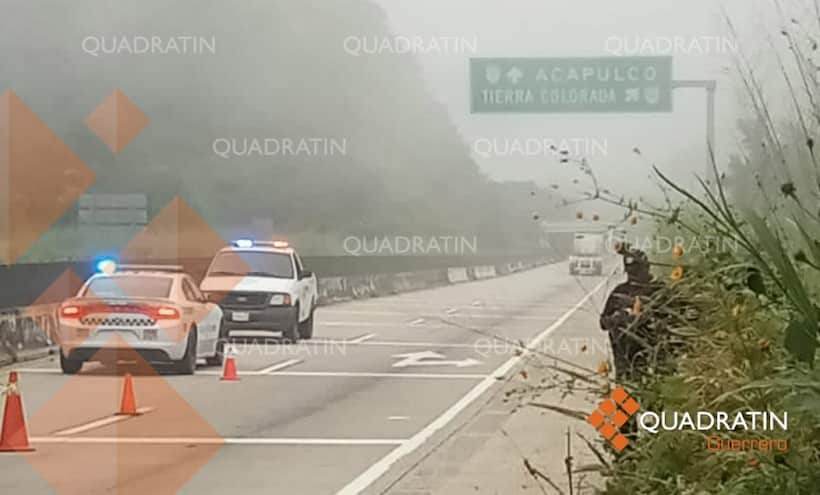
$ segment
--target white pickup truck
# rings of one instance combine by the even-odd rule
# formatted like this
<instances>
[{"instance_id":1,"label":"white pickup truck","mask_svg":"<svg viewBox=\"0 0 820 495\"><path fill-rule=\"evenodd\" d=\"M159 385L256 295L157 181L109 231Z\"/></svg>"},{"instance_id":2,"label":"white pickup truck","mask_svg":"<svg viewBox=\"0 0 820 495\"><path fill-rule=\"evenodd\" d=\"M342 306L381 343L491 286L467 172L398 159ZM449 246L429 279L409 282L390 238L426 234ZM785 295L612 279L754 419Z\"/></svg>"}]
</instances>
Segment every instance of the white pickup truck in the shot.
<instances>
[{"instance_id":1,"label":"white pickup truck","mask_svg":"<svg viewBox=\"0 0 820 495\"><path fill-rule=\"evenodd\" d=\"M218 304L224 313L222 338L241 337L266 337L280 334L286 341L295 342L300 339L310 339L313 335L314 312L318 297L317 280L315 274L305 269L297 253L284 241L263 242L246 240L240 240L218 252L212 261L200 286L209 301Z\"/></svg>"}]
</instances>

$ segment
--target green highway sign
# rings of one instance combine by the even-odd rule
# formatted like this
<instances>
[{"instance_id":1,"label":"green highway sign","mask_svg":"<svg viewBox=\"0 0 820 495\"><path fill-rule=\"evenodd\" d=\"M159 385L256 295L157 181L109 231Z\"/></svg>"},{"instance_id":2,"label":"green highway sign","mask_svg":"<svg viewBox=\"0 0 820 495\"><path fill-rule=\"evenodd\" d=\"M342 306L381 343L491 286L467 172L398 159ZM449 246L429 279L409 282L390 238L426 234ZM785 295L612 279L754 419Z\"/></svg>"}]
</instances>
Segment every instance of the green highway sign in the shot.
<instances>
[{"instance_id":1,"label":"green highway sign","mask_svg":"<svg viewBox=\"0 0 820 495\"><path fill-rule=\"evenodd\" d=\"M672 56L638 56L633 57L549 58L474 58L470 59L471 113L585 113L672 112Z\"/></svg>"}]
</instances>

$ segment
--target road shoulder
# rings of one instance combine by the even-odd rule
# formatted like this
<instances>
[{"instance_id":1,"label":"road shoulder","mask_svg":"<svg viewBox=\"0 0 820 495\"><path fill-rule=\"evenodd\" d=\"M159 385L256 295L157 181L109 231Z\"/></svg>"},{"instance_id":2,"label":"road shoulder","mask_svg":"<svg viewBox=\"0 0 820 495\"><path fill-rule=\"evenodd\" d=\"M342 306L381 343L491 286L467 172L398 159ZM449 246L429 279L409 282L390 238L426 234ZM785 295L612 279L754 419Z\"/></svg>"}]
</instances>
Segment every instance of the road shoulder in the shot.
<instances>
[{"instance_id":1,"label":"road shoulder","mask_svg":"<svg viewBox=\"0 0 820 495\"><path fill-rule=\"evenodd\" d=\"M545 480L537 481L525 466L525 460L564 492L569 494L569 483L564 462L567 455L567 432L570 432L570 447L574 469L595 464L596 459L578 435L594 441L597 434L586 422L528 404L547 404L578 411L593 411L595 404L593 396L581 392L564 396L562 388L550 388L557 376L543 366L551 361L540 357L527 360L516 375L496 391L491 398L459 428L400 478L386 493L393 495L449 495L518 493L527 494L560 493ZM605 334L597 330L589 312L579 312L573 316L551 342L565 344L563 349L574 356L560 355L588 368L596 369L601 360L607 359ZM575 474L573 480L574 493L590 493L586 490L601 483L600 477L593 473ZM567 343L583 341L590 342L585 350ZM550 344L550 350L557 351L560 344ZM578 490L579 483L585 490Z\"/></svg>"}]
</instances>

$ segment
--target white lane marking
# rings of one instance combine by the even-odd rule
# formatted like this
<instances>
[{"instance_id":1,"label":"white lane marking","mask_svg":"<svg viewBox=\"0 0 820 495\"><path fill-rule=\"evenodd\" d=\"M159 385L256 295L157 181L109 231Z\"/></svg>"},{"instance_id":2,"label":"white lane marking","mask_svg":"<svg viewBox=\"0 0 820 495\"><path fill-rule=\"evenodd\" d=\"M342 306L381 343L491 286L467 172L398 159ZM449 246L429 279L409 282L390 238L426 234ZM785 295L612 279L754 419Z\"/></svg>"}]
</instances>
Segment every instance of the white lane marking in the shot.
<instances>
[{"instance_id":1,"label":"white lane marking","mask_svg":"<svg viewBox=\"0 0 820 495\"><path fill-rule=\"evenodd\" d=\"M401 322L386 322L382 323L368 322L347 322L325 321L321 321L317 320L316 324L320 326L325 326L329 327L338 326L370 327L378 327L382 328L389 327L398 327L407 326L407 323Z\"/></svg>"},{"instance_id":2,"label":"white lane marking","mask_svg":"<svg viewBox=\"0 0 820 495\"><path fill-rule=\"evenodd\" d=\"M404 347L451 348L457 348L476 349L479 345L475 343L470 344L466 343L447 343L425 342L395 341L370 341L357 344L357 345L368 346Z\"/></svg>"},{"instance_id":3,"label":"white lane marking","mask_svg":"<svg viewBox=\"0 0 820 495\"><path fill-rule=\"evenodd\" d=\"M266 376L317 377L351 377L382 378L437 379L484 379L489 376L485 374L468 374L446 373L417 373L387 372L346 372L324 371L306 371L302 372L290 371L276 372L265 375Z\"/></svg>"},{"instance_id":4,"label":"white lane marking","mask_svg":"<svg viewBox=\"0 0 820 495\"><path fill-rule=\"evenodd\" d=\"M481 364L480 361L470 358L456 361L454 360L447 360L445 355L429 350L427 351L415 352L411 353L395 354L392 357L400 360L391 365L395 368L403 368L413 366L454 366L458 368L467 367Z\"/></svg>"},{"instance_id":5,"label":"white lane marking","mask_svg":"<svg viewBox=\"0 0 820 495\"><path fill-rule=\"evenodd\" d=\"M330 314L336 315L337 314L373 315L396 316L406 316L406 312L385 310L364 310L342 309L327 309L316 312L318 315L322 316Z\"/></svg>"},{"instance_id":6,"label":"white lane marking","mask_svg":"<svg viewBox=\"0 0 820 495\"><path fill-rule=\"evenodd\" d=\"M417 326L422 324L426 321L425 320L424 318L418 318L408 323L411 326Z\"/></svg>"},{"instance_id":7,"label":"white lane marking","mask_svg":"<svg viewBox=\"0 0 820 495\"><path fill-rule=\"evenodd\" d=\"M275 377L279 376L292 377L347 377L386 378L408 378L437 379L483 379L489 375L483 374L427 373L377 372L359 372L325 371L275 371L262 374L255 371L239 371L238 376ZM18 372L25 373L62 374L61 370L57 369L19 369ZM194 377L199 376L222 376L222 371L215 371L207 370L205 371L197 371ZM87 375L90 376L100 376L98 375Z\"/></svg>"},{"instance_id":8,"label":"white lane marking","mask_svg":"<svg viewBox=\"0 0 820 495\"><path fill-rule=\"evenodd\" d=\"M561 315L527 315L519 316L521 315L498 314L483 314L464 313L456 315L450 314L450 316L467 319L493 319L516 320L536 320L540 321L547 320L560 316Z\"/></svg>"},{"instance_id":9,"label":"white lane marking","mask_svg":"<svg viewBox=\"0 0 820 495\"><path fill-rule=\"evenodd\" d=\"M487 339L473 343L426 342L404 341L374 341L370 340L357 342L353 340L313 339L309 342L300 342L299 346L319 346L338 345L342 347L347 345L366 346L408 347L426 347L455 348L462 348L473 349L481 347L486 348L487 344ZM504 339L499 339L499 343L505 343ZM511 347L514 347L511 343Z\"/></svg>"},{"instance_id":10,"label":"white lane marking","mask_svg":"<svg viewBox=\"0 0 820 495\"><path fill-rule=\"evenodd\" d=\"M344 446L371 445L401 445L406 440L398 439L364 439L342 438L255 438L233 437L224 438L216 437L63 437L51 436L49 437L30 437L29 441L33 443L61 443L84 444L193 444L240 445L340 445Z\"/></svg>"},{"instance_id":11,"label":"white lane marking","mask_svg":"<svg viewBox=\"0 0 820 495\"><path fill-rule=\"evenodd\" d=\"M492 375L488 376L476 385L452 406L427 426L371 466L337 492L336 495L357 495L371 485L389 470L393 464L418 448L438 431L443 428L474 401L482 395L498 381L497 377L503 376L518 364L527 353L523 353L518 356L513 356L496 369ZM535 349L540 343L559 328L596 293L604 286L608 280L604 279L561 317L530 341L525 348L529 351Z\"/></svg>"},{"instance_id":12,"label":"white lane marking","mask_svg":"<svg viewBox=\"0 0 820 495\"><path fill-rule=\"evenodd\" d=\"M475 318L499 318L522 319L541 319L559 316L553 313L541 315L532 315L532 314L521 316L501 313L497 314L480 314L470 313L461 316ZM348 310L341 311L336 310L332 313L339 313L360 315L383 316L406 316L407 312L395 311L370 311ZM451 307L445 310L445 314L451 315L458 314L459 308ZM482 307L481 310L500 309L512 309L509 307ZM340 323L346 322L324 321L319 321L319 323L327 324ZM327 311L320 314L324 315L331 312Z\"/></svg>"},{"instance_id":13,"label":"white lane marking","mask_svg":"<svg viewBox=\"0 0 820 495\"><path fill-rule=\"evenodd\" d=\"M71 435L84 432L136 417L135 416L123 415L114 415L71 428L66 429L55 432L54 435L61 436ZM156 409L152 407L138 408L137 413L141 415L148 413Z\"/></svg>"},{"instance_id":14,"label":"white lane marking","mask_svg":"<svg viewBox=\"0 0 820 495\"><path fill-rule=\"evenodd\" d=\"M431 311L442 311L454 307L464 307L468 306L474 309L498 309L503 310L513 308L533 308L542 307L555 302L555 300L549 300L526 302L514 302L492 301L489 303L472 303L469 301L461 301L439 302L429 301L425 303L409 303L399 302L395 303L379 302L375 300L371 303L355 303L362 309L336 309L323 311L326 312L352 313L362 311L372 311L378 314L386 312L401 312L404 308L406 315L406 309L410 307L415 308L425 308Z\"/></svg>"},{"instance_id":15,"label":"white lane marking","mask_svg":"<svg viewBox=\"0 0 820 495\"><path fill-rule=\"evenodd\" d=\"M387 419L390 421L402 421L410 419L410 417L408 416L389 416Z\"/></svg>"},{"instance_id":16,"label":"white lane marking","mask_svg":"<svg viewBox=\"0 0 820 495\"><path fill-rule=\"evenodd\" d=\"M346 341L346 343L353 344L360 344L371 339L375 337L376 335L372 333L368 333L359 337Z\"/></svg>"},{"instance_id":17,"label":"white lane marking","mask_svg":"<svg viewBox=\"0 0 820 495\"><path fill-rule=\"evenodd\" d=\"M303 359L292 359L283 361L257 371L256 371L251 374L263 375L272 372L284 369L289 367L300 363L304 361Z\"/></svg>"}]
</instances>

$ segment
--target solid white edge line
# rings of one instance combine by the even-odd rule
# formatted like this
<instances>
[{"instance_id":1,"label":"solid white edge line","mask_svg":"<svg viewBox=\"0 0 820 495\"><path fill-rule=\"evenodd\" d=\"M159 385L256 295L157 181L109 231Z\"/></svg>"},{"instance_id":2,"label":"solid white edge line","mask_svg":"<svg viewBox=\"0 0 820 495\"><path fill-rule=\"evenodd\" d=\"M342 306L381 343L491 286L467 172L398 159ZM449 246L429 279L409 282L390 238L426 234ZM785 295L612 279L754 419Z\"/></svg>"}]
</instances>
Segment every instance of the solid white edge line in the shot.
<instances>
[{"instance_id":1,"label":"solid white edge line","mask_svg":"<svg viewBox=\"0 0 820 495\"><path fill-rule=\"evenodd\" d=\"M74 427L61 430L54 433L55 436L66 436L84 432L136 417L129 415L114 415ZM156 408L151 407L137 408L137 413L141 415L152 411Z\"/></svg>"},{"instance_id":2,"label":"solid white edge line","mask_svg":"<svg viewBox=\"0 0 820 495\"><path fill-rule=\"evenodd\" d=\"M337 492L336 495L355 495L360 493L375 482L388 471L393 464L414 451L446 425L497 382L497 377L504 375L520 362L528 352L521 355L512 357L496 369L492 375L485 378L476 385L452 406L432 422L419 432L375 463ZM596 293L605 285L608 279L604 279L592 290L585 295L580 301L557 320L528 343L527 350L535 349L539 343L559 328Z\"/></svg>"},{"instance_id":3,"label":"solid white edge line","mask_svg":"<svg viewBox=\"0 0 820 495\"><path fill-rule=\"evenodd\" d=\"M340 438L252 438L230 437L226 438L214 437L63 437L51 436L47 437L30 437L29 442L34 443L110 444L162 444L166 445L185 444L246 445L323 445L360 446L399 445L403 444L407 440L401 439L362 439Z\"/></svg>"}]
</instances>

